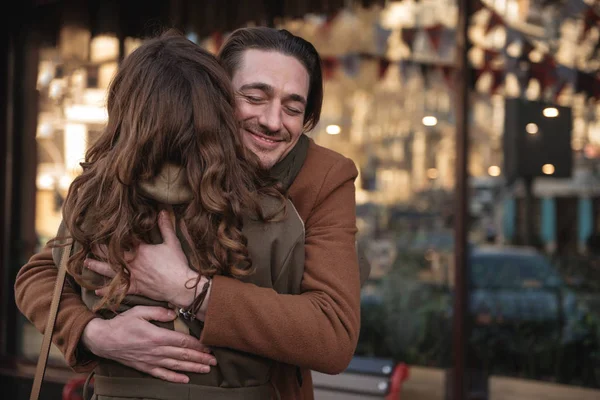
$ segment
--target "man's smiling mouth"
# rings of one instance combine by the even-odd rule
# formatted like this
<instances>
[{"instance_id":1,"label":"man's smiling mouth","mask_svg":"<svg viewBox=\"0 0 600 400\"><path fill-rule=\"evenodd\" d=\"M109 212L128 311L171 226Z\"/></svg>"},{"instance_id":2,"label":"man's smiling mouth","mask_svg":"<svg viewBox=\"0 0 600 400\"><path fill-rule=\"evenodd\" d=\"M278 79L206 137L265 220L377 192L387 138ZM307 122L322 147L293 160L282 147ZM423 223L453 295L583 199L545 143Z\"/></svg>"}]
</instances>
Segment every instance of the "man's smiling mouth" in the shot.
<instances>
[{"instance_id":1,"label":"man's smiling mouth","mask_svg":"<svg viewBox=\"0 0 600 400\"><path fill-rule=\"evenodd\" d=\"M254 138L266 143L273 144L281 142L285 141L282 139L276 139L260 134L258 134L250 130L246 129L247 132L251 134Z\"/></svg>"}]
</instances>

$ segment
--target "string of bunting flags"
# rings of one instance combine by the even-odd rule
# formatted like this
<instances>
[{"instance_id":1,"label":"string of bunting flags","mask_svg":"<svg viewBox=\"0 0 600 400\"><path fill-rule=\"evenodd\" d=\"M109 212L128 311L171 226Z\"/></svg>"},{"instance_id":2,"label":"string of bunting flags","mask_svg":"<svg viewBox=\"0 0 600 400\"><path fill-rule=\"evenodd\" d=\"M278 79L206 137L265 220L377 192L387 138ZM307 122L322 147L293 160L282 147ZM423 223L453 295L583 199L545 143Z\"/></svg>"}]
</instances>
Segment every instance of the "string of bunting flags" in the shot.
<instances>
[{"instance_id":1,"label":"string of bunting flags","mask_svg":"<svg viewBox=\"0 0 600 400\"><path fill-rule=\"evenodd\" d=\"M483 53L483 65L471 65L473 72L473 87L483 74L491 74L490 93L495 93L504 85L506 76L512 74L517 77L522 96L531 79L537 80L541 89L540 93L550 94L552 102L556 100L566 87L571 86L574 93L584 93L588 99L600 100L600 73L585 71L559 64L553 54L545 53L532 62L530 55L531 51L539 51L534 40L525 33L514 28L498 13L479 0L473 0L473 13L486 9L491 14L484 29L486 35L498 28L506 29L506 42L502 49L479 48ZM323 56L323 71L325 79L331 79L340 68L347 76L355 76L359 71L361 61L379 62L378 77L382 80L391 64L398 64L402 73L416 69L420 71L427 87L433 75L441 76L445 84L451 87L454 81L453 76L455 68L452 61L453 57L448 57L455 47L455 29L438 23L433 26L402 28L400 33L402 42L406 45L412 54L418 38L424 35L428 41L428 47L435 53L425 61L414 56L399 60L392 60L384 56L374 54L356 53L333 57ZM579 39L580 43L593 27L600 27L600 15L582 0L571 0L560 13L565 18L579 18L583 20L583 28ZM509 45L516 42L521 44L518 56L508 55L507 50ZM592 54L597 54L600 50L599 39Z\"/></svg>"}]
</instances>

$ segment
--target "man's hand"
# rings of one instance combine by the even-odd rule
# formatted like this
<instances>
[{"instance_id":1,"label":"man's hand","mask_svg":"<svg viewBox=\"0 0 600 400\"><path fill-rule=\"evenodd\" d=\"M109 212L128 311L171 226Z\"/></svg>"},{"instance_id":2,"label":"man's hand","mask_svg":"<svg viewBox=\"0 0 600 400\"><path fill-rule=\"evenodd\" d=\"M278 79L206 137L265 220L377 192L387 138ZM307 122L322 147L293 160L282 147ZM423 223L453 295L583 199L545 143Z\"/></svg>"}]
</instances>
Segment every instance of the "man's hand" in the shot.
<instances>
[{"instance_id":1,"label":"man's hand","mask_svg":"<svg viewBox=\"0 0 600 400\"><path fill-rule=\"evenodd\" d=\"M172 321L175 317L175 313L171 310L159 307L136 306L110 320L105 320L98 318L91 320L83 331L82 342L91 352L100 357L113 360L122 364L164 380L177 383L186 383L190 380L186 375L176 372L206 373L210 371L209 365L216 365L216 358L209 353L209 349L201 344L195 337L155 326L148 321L160 321L165 322Z\"/></svg>"},{"instance_id":2,"label":"man's hand","mask_svg":"<svg viewBox=\"0 0 600 400\"><path fill-rule=\"evenodd\" d=\"M158 245L140 244L137 249L134 258L131 254L126 254L130 276L130 286L128 294L138 294L159 301L165 301L180 308L187 308L192 302L195 295L195 290L186 284L197 279L198 273L189 268L188 262L172 224L167 214L163 211L159 214L158 223L164 242ZM115 277L115 272L107 263L88 258L85 262L85 266L99 274L111 278ZM107 288L95 291L97 295L102 296L107 292ZM101 253L105 250L101 248L97 250ZM199 287L205 282L203 277Z\"/></svg>"}]
</instances>

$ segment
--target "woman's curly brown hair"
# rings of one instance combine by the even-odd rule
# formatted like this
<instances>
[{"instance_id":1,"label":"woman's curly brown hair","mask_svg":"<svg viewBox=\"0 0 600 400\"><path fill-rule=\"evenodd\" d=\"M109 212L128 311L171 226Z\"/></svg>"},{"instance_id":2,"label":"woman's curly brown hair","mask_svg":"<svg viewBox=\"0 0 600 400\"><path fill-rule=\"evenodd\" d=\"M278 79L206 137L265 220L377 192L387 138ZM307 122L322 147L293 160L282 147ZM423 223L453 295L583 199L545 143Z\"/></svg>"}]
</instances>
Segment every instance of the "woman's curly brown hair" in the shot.
<instances>
[{"instance_id":1,"label":"woman's curly brown hair","mask_svg":"<svg viewBox=\"0 0 600 400\"><path fill-rule=\"evenodd\" d=\"M240 277L252 273L252 265L241 229L243 217L252 215L270 221L274 216L263 215L259 201L259 196L268 195L283 200L283 196L260 168L256 157L244 148L239 136L237 123L234 116L235 99L229 78L214 56L178 33L168 32L143 44L124 60L110 86L108 94L108 121L105 131L86 153L82 174L75 179L68 192L63 210L64 221L73 240L80 245L68 262L68 271L83 288L94 289L82 276L84 260L96 245L105 245L107 249L106 261L116 270L116 276L110 283L108 293L96 308L105 307L114 308L122 302L130 285L128 269L123 252L135 251L136 247L157 223L158 210L156 203L141 195L137 183L156 177L166 163L182 166L194 198L183 207L180 217L191 238L190 263L204 276L219 274Z\"/></svg>"}]
</instances>

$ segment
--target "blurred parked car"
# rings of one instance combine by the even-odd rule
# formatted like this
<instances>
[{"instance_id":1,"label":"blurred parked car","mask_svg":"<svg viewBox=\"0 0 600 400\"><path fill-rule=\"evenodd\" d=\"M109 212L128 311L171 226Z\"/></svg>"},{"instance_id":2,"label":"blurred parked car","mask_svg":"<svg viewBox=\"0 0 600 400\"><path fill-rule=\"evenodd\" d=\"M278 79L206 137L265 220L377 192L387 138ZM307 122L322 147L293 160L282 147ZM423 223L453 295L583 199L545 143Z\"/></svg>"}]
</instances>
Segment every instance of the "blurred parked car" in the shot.
<instances>
[{"instance_id":1,"label":"blurred parked car","mask_svg":"<svg viewBox=\"0 0 600 400\"><path fill-rule=\"evenodd\" d=\"M575 292L567 286L555 267L546 256L533 249L521 247L509 247L486 246L475 248L471 251L469 281L471 291L470 296L470 312L476 325L488 325L493 323L501 325L521 325L525 323L543 323L547 327L555 325L556 329L546 334L556 334L563 343L575 340L586 332L581 332L578 324L588 311L578 300Z\"/></svg>"},{"instance_id":2,"label":"blurred parked car","mask_svg":"<svg viewBox=\"0 0 600 400\"><path fill-rule=\"evenodd\" d=\"M567 383L584 373L572 374L579 369L592 371L582 384L593 386L600 384L594 374L600 348L600 333L597 321L573 289L567 285L552 262L543 254L533 249L519 247L471 246L469 279L470 297L468 314L472 329L469 338L469 345L476 364L488 373L535 379L547 379ZM362 326L357 353L361 355L387 357L411 364L446 368L451 365L452 339L453 287L443 282L419 279L418 271L422 271L425 252L418 258L399 252L393 267L382 279L369 283L362 291Z\"/></svg>"}]
</instances>

